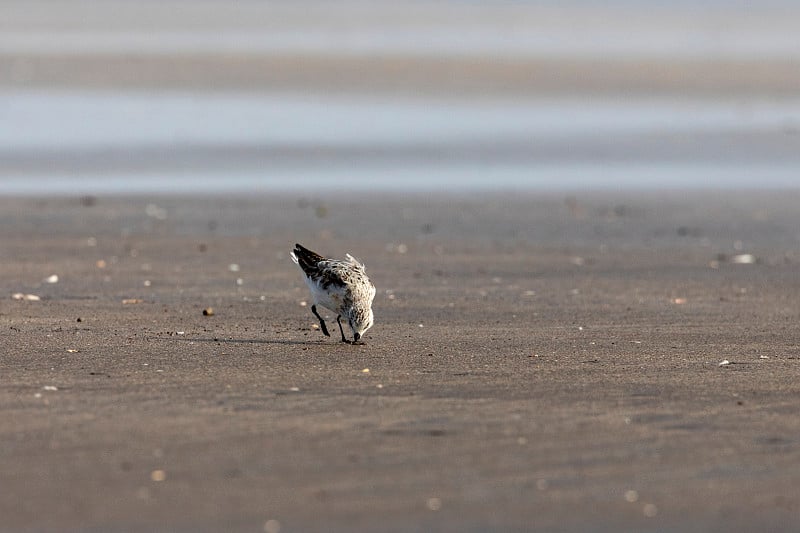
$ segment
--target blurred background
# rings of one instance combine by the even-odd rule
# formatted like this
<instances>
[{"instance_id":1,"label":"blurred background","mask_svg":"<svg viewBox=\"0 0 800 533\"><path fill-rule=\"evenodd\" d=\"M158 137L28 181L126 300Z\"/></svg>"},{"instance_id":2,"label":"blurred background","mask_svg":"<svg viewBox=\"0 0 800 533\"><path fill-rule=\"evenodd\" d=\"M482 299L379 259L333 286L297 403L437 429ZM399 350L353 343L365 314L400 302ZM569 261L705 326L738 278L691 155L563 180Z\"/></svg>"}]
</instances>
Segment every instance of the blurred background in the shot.
<instances>
[{"instance_id":1,"label":"blurred background","mask_svg":"<svg viewBox=\"0 0 800 533\"><path fill-rule=\"evenodd\" d=\"M621 188L773 188L800 187L800 4L795 1L657 0L473 2L285 2L198 0L3 0L0 21L0 194L219 193L328 190L346 191Z\"/></svg>"}]
</instances>

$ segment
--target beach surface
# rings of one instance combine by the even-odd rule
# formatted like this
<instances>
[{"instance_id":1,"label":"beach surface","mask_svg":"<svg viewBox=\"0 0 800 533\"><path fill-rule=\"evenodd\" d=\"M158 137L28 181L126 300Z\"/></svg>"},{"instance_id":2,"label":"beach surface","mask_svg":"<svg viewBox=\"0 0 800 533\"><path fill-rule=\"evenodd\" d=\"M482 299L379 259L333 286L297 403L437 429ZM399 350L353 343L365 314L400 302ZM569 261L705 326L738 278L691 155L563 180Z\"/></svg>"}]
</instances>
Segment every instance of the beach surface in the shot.
<instances>
[{"instance_id":1,"label":"beach surface","mask_svg":"<svg viewBox=\"0 0 800 533\"><path fill-rule=\"evenodd\" d=\"M661 531L775 531L795 528L800 511L800 418L796 404L800 389L798 192L606 193L564 194L271 196L0 198L0 262L5 296L0 301L0 323L5 339L0 374L0 531ZM374 304L375 322L363 346L344 345L316 330L306 287L287 253L296 241L329 256L351 253L365 262L378 291Z\"/></svg>"}]
</instances>

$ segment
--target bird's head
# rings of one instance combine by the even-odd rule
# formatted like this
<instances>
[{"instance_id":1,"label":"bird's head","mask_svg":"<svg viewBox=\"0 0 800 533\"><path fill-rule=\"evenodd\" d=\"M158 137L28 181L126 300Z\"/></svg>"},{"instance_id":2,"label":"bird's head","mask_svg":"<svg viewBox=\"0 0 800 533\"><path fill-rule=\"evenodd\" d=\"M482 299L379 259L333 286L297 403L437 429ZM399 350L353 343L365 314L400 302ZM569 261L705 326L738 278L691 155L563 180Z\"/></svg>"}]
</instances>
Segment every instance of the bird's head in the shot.
<instances>
[{"instance_id":1,"label":"bird's head","mask_svg":"<svg viewBox=\"0 0 800 533\"><path fill-rule=\"evenodd\" d=\"M366 331L372 327L374 318L371 307L363 310L354 309L348 318L349 325L353 332L354 341L358 342Z\"/></svg>"}]
</instances>

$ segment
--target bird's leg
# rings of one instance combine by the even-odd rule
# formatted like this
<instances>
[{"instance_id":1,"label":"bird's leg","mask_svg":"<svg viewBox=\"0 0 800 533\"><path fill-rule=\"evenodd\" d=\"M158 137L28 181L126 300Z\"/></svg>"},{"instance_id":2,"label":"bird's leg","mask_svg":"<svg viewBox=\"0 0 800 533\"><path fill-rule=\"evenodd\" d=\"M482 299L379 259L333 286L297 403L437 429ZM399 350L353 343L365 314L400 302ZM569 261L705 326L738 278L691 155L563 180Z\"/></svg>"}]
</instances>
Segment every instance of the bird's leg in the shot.
<instances>
[{"instance_id":1,"label":"bird's leg","mask_svg":"<svg viewBox=\"0 0 800 533\"><path fill-rule=\"evenodd\" d=\"M350 342L345 336L344 331L343 333L343 328L340 321L341 315L337 315L337 322L339 326L341 335L341 341L349 344Z\"/></svg>"},{"instance_id":2,"label":"bird's leg","mask_svg":"<svg viewBox=\"0 0 800 533\"><path fill-rule=\"evenodd\" d=\"M330 335L328 331L325 323L321 316L317 313L316 305L312 305L311 308L312 312L319 320L321 329L324 335L330 337Z\"/></svg>"}]
</instances>

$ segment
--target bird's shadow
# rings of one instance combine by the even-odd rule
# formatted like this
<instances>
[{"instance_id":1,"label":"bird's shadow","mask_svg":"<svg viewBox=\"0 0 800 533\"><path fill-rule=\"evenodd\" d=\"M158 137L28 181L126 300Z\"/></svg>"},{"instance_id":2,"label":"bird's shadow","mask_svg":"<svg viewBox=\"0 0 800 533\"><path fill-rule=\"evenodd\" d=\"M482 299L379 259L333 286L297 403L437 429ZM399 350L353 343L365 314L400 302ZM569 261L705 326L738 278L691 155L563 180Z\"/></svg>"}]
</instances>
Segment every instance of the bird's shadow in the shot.
<instances>
[{"instance_id":1,"label":"bird's shadow","mask_svg":"<svg viewBox=\"0 0 800 533\"><path fill-rule=\"evenodd\" d=\"M240 344L261 344L284 345L324 346L347 346L347 343L324 341L326 340L291 340L269 339L243 339L221 338L203 338L181 337L172 337L163 340L170 340L182 342L213 343Z\"/></svg>"}]
</instances>

